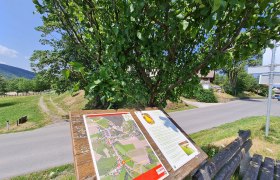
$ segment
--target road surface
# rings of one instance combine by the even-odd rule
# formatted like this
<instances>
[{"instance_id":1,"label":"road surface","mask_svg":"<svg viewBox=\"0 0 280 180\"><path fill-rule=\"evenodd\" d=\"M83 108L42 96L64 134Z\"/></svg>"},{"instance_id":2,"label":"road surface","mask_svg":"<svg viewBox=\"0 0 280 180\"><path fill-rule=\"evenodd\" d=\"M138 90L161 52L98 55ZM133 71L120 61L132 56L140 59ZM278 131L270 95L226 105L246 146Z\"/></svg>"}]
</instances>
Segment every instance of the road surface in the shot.
<instances>
[{"instance_id":1,"label":"road surface","mask_svg":"<svg viewBox=\"0 0 280 180\"><path fill-rule=\"evenodd\" d=\"M207 107L200 108L184 111L170 113L170 116L188 133L192 133L197 132L201 130L207 129L238 120L245 117L254 116L260 116L266 114L266 99L249 99L247 100L238 100L218 105ZM280 102L273 98L271 109L271 115L280 116Z\"/></svg>"},{"instance_id":2,"label":"road surface","mask_svg":"<svg viewBox=\"0 0 280 180\"><path fill-rule=\"evenodd\" d=\"M6 178L19 175L37 171L73 162L73 159L69 123L63 122L47 126L43 128L25 132L6 134L0 135L0 179ZM185 111L170 113L171 117L188 133L193 133L201 130L206 129L237 120L244 117L253 116L265 115L266 111L266 100L238 100L224 104L207 107L199 108ZM270 114L280 116L280 102L276 100L272 100L272 110Z\"/></svg>"},{"instance_id":3,"label":"road surface","mask_svg":"<svg viewBox=\"0 0 280 180\"><path fill-rule=\"evenodd\" d=\"M73 159L69 123L65 122L62 122L54 124L42 128L30 131L15 133L6 134L0 135L0 179L2 179L10 177L24 174L62 165L73 162Z\"/></svg>"}]
</instances>

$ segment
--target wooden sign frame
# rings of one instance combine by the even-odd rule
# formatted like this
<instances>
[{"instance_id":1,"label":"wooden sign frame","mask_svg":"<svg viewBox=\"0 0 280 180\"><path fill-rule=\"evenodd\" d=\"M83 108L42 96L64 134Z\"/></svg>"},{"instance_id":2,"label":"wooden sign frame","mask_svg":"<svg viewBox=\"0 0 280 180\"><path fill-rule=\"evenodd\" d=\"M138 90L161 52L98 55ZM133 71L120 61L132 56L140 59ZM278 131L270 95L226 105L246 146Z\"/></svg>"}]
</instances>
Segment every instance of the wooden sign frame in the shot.
<instances>
[{"instance_id":1,"label":"wooden sign frame","mask_svg":"<svg viewBox=\"0 0 280 180\"><path fill-rule=\"evenodd\" d=\"M75 112L71 112L69 116L70 118L70 125L72 140L74 163L75 168L76 176L78 180L83 179L97 179L93 162L91 154L88 140L84 122L83 117L84 114L114 113L117 112L129 112L132 116L139 127L154 150L157 155L168 172L169 176L165 178L166 180L173 179L182 179L186 177L201 165L208 157L192 140L184 131L164 110L156 108L147 108L143 109L136 109L100 110L84 110ZM137 111L142 111L146 110L161 110L171 121L193 144L200 153L180 168L178 170L174 171L163 155L159 148L151 137L138 118L134 112Z\"/></svg>"}]
</instances>

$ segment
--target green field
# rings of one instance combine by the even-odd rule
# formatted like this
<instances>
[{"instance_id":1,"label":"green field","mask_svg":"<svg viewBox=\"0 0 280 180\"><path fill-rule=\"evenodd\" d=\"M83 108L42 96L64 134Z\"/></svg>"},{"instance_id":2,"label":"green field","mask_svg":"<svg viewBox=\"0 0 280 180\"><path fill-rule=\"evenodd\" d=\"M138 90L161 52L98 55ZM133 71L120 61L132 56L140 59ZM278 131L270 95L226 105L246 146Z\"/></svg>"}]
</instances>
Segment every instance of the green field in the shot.
<instances>
[{"instance_id":1,"label":"green field","mask_svg":"<svg viewBox=\"0 0 280 180\"><path fill-rule=\"evenodd\" d=\"M102 175L107 173L112 169L115 167L116 167L117 163L116 157L111 157L109 158L101 158L97 163L99 174Z\"/></svg>"},{"instance_id":2,"label":"green field","mask_svg":"<svg viewBox=\"0 0 280 180\"><path fill-rule=\"evenodd\" d=\"M8 132L12 132L24 130L40 127L47 123L48 122L44 120L45 118L43 113L38 105L39 100L40 96L14 96L12 97L1 97L0 100L0 132L5 132L6 121L9 120L11 124L11 130ZM29 121L25 124L23 124L18 127L15 126L17 120L23 116L27 116Z\"/></svg>"},{"instance_id":3,"label":"green field","mask_svg":"<svg viewBox=\"0 0 280 180\"><path fill-rule=\"evenodd\" d=\"M116 144L115 146L118 151L123 155L126 155L127 152L131 150L134 150L135 148L136 147L132 144L123 145L119 144Z\"/></svg>"},{"instance_id":4,"label":"green field","mask_svg":"<svg viewBox=\"0 0 280 180\"><path fill-rule=\"evenodd\" d=\"M265 130L265 126L266 118L263 116L259 116L253 117L246 118L236 121L232 123L228 123L215 128L198 132L190 135L193 140L203 149L210 152L210 154L213 153L214 149L209 149L209 147L212 148L211 144L215 146L221 145L221 144L225 145L235 139L238 135L238 130L251 130L253 145L250 150L251 153L256 153L260 154L264 156L271 157L275 159L280 159L280 117L271 117L270 130L269 136L267 137L264 136Z\"/></svg>"},{"instance_id":5,"label":"green field","mask_svg":"<svg viewBox=\"0 0 280 180\"><path fill-rule=\"evenodd\" d=\"M96 120L94 119L95 122L99 125L104 128L108 128L109 126L109 121L107 119L99 118Z\"/></svg>"}]
</instances>

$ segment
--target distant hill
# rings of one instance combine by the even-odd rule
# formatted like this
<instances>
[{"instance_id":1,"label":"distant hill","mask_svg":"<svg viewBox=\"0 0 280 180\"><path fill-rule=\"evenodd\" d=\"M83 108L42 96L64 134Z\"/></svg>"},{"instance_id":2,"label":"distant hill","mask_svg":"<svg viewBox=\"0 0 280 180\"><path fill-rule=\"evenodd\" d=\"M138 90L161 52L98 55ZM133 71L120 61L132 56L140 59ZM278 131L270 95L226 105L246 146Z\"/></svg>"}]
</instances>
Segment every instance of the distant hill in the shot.
<instances>
[{"instance_id":1,"label":"distant hill","mask_svg":"<svg viewBox=\"0 0 280 180\"><path fill-rule=\"evenodd\" d=\"M3 64L0 64L0 75L4 76L4 77L9 79L12 78L18 78L22 77L23 78L32 79L35 75L36 74L30 71L15 67Z\"/></svg>"}]
</instances>

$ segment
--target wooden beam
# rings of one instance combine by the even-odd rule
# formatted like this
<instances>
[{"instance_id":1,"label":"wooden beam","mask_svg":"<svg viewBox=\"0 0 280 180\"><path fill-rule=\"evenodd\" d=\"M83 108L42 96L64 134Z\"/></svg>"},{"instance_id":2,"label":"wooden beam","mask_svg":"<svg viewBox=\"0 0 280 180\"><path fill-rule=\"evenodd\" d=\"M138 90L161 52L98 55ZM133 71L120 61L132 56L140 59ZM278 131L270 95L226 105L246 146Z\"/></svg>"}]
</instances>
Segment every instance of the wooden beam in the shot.
<instances>
[{"instance_id":1,"label":"wooden beam","mask_svg":"<svg viewBox=\"0 0 280 180\"><path fill-rule=\"evenodd\" d=\"M261 164L263 157L261 155L255 154L254 153L252 160L250 161L248 169L245 175L242 179L245 180L257 180L258 174Z\"/></svg>"},{"instance_id":2,"label":"wooden beam","mask_svg":"<svg viewBox=\"0 0 280 180\"><path fill-rule=\"evenodd\" d=\"M251 135L251 133L248 129L248 131L239 131L239 137L237 138L216 155L201 168L197 171L197 172L193 177L193 179L197 179L200 180L209 179L213 178L216 174L216 173L220 171L225 164L241 149L243 145Z\"/></svg>"},{"instance_id":3,"label":"wooden beam","mask_svg":"<svg viewBox=\"0 0 280 180\"><path fill-rule=\"evenodd\" d=\"M275 169L276 168L275 174L275 178L276 180L280 180L280 160L277 160L276 163Z\"/></svg>"},{"instance_id":4,"label":"wooden beam","mask_svg":"<svg viewBox=\"0 0 280 180\"><path fill-rule=\"evenodd\" d=\"M215 177L215 180L219 180L230 179L230 178L236 170L238 166L239 166L241 161L245 156L246 153L248 152L252 145L252 141L250 140L249 140L245 142L243 146L228 163L219 171Z\"/></svg>"},{"instance_id":5,"label":"wooden beam","mask_svg":"<svg viewBox=\"0 0 280 180\"><path fill-rule=\"evenodd\" d=\"M260 178L258 179L263 180L273 180L274 176L274 169L275 163L274 159L266 157L264 160L264 162L262 164L260 171L261 175L260 173Z\"/></svg>"}]
</instances>

